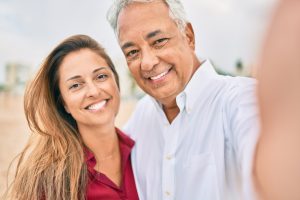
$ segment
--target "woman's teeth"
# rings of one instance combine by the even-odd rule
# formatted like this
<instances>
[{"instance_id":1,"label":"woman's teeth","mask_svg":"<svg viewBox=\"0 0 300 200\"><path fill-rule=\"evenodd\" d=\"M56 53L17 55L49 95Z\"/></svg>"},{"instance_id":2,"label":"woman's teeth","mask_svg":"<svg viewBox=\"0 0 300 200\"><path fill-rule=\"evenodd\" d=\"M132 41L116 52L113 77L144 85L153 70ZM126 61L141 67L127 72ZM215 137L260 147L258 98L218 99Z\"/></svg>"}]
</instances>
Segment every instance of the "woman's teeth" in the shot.
<instances>
[{"instance_id":1,"label":"woman's teeth","mask_svg":"<svg viewBox=\"0 0 300 200\"><path fill-rule=\"evenodd\" d=\"M88 107L87 109L90 110L98 110L104 107L107 101L108 100L104 100L100 102L89 106Z\"/></svg>"}]
</instances>

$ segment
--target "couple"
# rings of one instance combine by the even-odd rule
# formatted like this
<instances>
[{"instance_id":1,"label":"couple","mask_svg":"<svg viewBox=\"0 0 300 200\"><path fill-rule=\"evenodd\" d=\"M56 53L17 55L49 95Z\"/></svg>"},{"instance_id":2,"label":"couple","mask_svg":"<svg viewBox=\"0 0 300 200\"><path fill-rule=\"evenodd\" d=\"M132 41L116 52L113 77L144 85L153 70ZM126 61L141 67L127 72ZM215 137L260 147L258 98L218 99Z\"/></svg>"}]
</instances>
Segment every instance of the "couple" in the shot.
<instances>
[{"instance_id":1,"label":"couple","mask_svg":"<svg viewBox=\"0 0 300 200\"><path fill-rule=\"evenodd\" d=\"M120 102L118 75L112 62L101 46L89 36L77 35L66 39L49 54L34 80L27 89L25 95L25 113L34 137L22 152L15 179L10 194L13 199L54 199L130 199L154 200L165 199L194 200L255 199L252 189L252 162L259 130L255 90L256 84L252 78L218 76L209 60L199 60L195 54L195 38L192 26L186 19L182 5L178 0L156 0L152 1L116 0L109 12L109 20L116 33L117 38L126 58L129 69L140 87L148 94L140 100L134 113L124 128L124 133L114 125Z\"/></svg>"}]
</instances>

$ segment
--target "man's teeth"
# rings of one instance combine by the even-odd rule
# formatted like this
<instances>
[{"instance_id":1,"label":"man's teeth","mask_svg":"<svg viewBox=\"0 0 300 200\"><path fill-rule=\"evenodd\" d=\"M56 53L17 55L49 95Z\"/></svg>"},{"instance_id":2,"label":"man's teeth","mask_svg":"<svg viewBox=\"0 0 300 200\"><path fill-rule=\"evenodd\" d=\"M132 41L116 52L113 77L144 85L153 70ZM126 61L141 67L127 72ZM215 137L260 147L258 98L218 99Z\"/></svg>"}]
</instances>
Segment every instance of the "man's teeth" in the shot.
<instances>
[{"instance_id":1,"label":"man's teeth","mask_svg":"<svg viewBox=\"0 0 300 200\"><path fill-rule=\"evenodd\" d=\"M164 76L169 72L167 71L164 72L156 76L152 77L149 78L152 80L156 80Z\"/></svg>"},{"instance_id":2,"label":"man's teeth","mask_svg":"<svg viewBox=\"0 0 300 200\"><path fill-rule=\"evenodd\" d=\"M87 109L90 110L98 110L102 108L102 106L103 108L106 103L106 100L104 100L100 102L89 106L88 107Z\"/></svg>"}]
</instances>

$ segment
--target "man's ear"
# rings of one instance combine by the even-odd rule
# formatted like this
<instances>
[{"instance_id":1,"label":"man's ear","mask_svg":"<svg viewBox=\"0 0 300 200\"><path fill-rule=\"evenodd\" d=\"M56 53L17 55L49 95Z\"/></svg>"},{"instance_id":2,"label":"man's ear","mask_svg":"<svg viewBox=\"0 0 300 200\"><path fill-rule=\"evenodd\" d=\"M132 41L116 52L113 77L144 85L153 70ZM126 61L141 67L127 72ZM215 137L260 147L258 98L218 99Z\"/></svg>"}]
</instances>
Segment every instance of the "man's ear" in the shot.
<instances>
[{"instance_id":1,"label":"man's ear","mask_svg":"<svg viewBox=\"0 0 300 200\"><path fill-rule=\"evenodd\" d=\"M191 23L187 23L185 29L185 34L188 41L189 46L194 50L195 50L195 37L193 27L192 27Z\"/></svg>"}]
</instances>

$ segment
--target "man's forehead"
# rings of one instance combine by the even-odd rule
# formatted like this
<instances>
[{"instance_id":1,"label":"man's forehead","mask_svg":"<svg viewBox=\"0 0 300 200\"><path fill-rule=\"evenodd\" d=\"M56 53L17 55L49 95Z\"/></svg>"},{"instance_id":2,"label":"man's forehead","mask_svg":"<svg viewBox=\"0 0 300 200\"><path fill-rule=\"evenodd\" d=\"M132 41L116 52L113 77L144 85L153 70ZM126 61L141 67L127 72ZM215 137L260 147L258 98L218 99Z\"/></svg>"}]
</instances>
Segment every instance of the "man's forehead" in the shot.
<instances>
[{"instance_id":1,"label":"man's forehead","mask_svg":"<svg viewBox=\"0 0 300 200\"><path fill-rule=\"evenodd\" d=\"M149 40L156 37L157 36L165 33L165 32L159 29L158 29L151 31L143 34L142 32L140 36L141 37L145 40ZM134 46L134 41L130 41L130 38L128 41L128 39L126 40L125 38L125 41L120 41L121 48L123 49L130 48L128 47Z\"/></svg>"}]
</instances>

